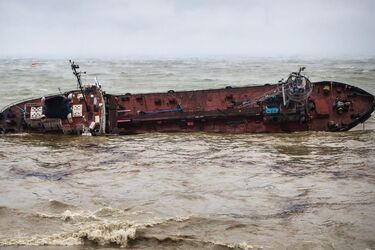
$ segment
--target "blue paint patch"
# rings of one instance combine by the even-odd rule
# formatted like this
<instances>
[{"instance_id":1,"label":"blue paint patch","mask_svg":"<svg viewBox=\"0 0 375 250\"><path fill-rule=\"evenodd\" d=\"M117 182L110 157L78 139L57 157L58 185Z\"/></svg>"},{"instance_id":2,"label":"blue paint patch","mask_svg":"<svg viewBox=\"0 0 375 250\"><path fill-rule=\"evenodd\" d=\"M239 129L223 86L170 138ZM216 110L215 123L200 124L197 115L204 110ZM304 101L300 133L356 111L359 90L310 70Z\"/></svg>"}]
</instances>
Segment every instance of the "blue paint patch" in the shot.
<instances>
[{"instance_id":1,"label":"blue paint patch","mask_svg":"<svg viewBox=\"0 0 375 250\"><path fill-rule=\"evenodd\" d=\"M266 114L277 114L279 113L279 109L278 107L266 106L266 111L265 109Z\"/></svg>"}]
</instances>

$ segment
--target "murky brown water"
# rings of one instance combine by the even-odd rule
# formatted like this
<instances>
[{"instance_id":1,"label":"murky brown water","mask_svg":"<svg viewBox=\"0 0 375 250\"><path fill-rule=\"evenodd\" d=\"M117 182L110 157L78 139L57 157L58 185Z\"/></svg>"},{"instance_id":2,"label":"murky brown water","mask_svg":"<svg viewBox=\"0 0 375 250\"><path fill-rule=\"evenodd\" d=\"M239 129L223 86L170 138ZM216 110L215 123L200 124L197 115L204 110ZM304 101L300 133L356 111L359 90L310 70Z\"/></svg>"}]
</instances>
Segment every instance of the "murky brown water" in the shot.
<instances>
[{"instance_id":1,"label":"murky brown water","mask_svg":"<svg viewBox=\"0 0 375 250\"><path fill-rule=\"evenodd\" d=\"M160 134L156 133L132 136L84 137L75 137L26 134L0 137L0 248L11 249L76 250L124 247L136 249L361 249L375 249L375 123L373 118L367 123L365 132L360 126L354 131L342 133L242 134L243 135L192 133ZM358 85L374 93L374 63L364 62L366 70L360 76L355 65L352 73L345 68L344 81L349 78L362 79ZM13 79L20 88L23 84L22 79L37 77L31 68L25 68L21 80L16 81L9 75L1 80ZM169 71L176 72L179 64L168 66L153 65L168 77ZM224 78L230 76L229 72L238 70L237 64L228 62L223 70ZM335 71L326 70L322 75L339 77L340 67L336 66ZM21 95L14 89L7 99ZM273 62L279 69L286 66L281 62ZM53 72L52 68L45 78L52 79ZM259 69L255 75L261 78L263 70ZM150 77L157 82L161 82L160 76ZM110 72L102 77L110 81ZM12 69L17 66L5 66L3 62L2 67ZM194 79L196 75L188 74L187 78ZM185 84L184 88L197 86ZM118 65L112 71L119 72ZM198 80L200 85L206 80Z\"/></svg>"}]
</instances>

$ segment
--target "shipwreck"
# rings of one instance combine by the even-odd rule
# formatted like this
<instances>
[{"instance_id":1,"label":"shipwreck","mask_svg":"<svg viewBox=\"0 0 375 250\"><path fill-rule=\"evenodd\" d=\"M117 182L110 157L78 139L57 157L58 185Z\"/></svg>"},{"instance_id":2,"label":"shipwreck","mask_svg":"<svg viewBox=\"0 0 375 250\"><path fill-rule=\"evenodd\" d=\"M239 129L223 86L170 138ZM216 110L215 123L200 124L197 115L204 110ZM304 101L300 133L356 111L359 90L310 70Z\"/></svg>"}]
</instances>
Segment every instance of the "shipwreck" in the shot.
<instances>
[{"instance_id":1,"label":"shipwreck","mask_svg":"<svg viewBox=\"0 0 375 250\"><path fill-rule=\"evenodd\" d=\"M373 95L357 87L344 83L329 81L311 82L304 74L304 68L300 68L298 72L292 72L286 80L282 80L275 84L267 84L259 86L229 87L218 89L197 90L189 91L171 91L160 93L142 93L114 95L105 93L97 81L93 84L83 84L78 65L70 61L73 72L77 79L77 89L56 95L52 95L24 101L6 107L0 111L0 133L50 133L84 135L101 135L112 134L116 135L152 132L193 132L197 131L231 133L272 133L306 131L347 131L368 119L374 111L375 103Z\"/></svg>"}]
</instances>

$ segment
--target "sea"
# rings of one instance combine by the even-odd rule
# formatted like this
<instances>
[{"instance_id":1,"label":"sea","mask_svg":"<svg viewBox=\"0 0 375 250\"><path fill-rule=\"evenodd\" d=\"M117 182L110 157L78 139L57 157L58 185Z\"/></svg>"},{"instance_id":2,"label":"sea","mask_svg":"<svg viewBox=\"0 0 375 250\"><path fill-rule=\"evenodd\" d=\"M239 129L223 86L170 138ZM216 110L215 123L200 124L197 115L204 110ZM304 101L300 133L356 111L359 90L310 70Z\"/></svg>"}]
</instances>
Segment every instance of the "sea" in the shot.
<instances>
[{"instance_id":1,"label":"sea","mask_svg":"<svg viewBox=\"0 0 375 250\"><path fill-rule=\"evenodd\" d=\"M137 135L92 137L34 134L0 135L0 249L13 250L82 250L105 249L201 249L224 250L228 249L343 250L375 250L375 118L370 118L366 123L355 128L351 131L342 133L312 132L272 134L158 133L150 133ZM277 82L302 66L306 67L305 73L312 81L329 80L352 84L375 95L375 58L341 59L307 58L213 58L140 58L120 59L76 58L83 72L83 82L94 82L95 77L107 93L135 93L245 86ZM28 59L6 58L0 60L0 106L4 107L19 100L67 91L77 87L68 59Z\"/></svg>"}]
</instances>

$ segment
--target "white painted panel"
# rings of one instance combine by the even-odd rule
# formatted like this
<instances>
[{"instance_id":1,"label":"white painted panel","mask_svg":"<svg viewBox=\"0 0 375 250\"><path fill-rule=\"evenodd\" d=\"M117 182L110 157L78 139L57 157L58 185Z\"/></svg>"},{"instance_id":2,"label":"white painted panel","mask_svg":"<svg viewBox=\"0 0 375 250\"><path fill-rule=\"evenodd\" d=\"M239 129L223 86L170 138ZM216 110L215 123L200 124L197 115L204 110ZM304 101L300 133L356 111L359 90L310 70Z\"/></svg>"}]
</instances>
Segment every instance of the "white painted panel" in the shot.
<instances>
[{"instance_id":1,"label":"white painted panel","mask_svg":"<svg viewBox=\"0 0 375 250\"><path fill-rule=\"evenodd\" d=\"M95 117L95 123L100 123L100 116L98 115L96 116Z\"/></svg>"},{"instance_id":2,"label":"white painted panel","mask_svg":"<svg viewBox=\"0 0 375 250\"><path fill-rule=\"evenodd\" d=\"M42 107L40 106L36 107L31 107L30 114L30 119L40 119L42 117L43 113L42 111L43 111Z\"/></svg>"},{"instance_id":3,"label":"white painted panel","mask_svg":"<svg viewBox=\"0 0 375 250\"><path fill-rule=\"evenodd\" d=\"M82 117L82 104L77 104L79 105L73 105L73 117Z\"/></svg>"}]
</instances>

